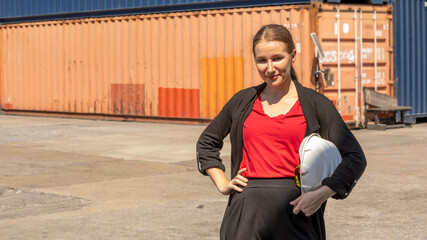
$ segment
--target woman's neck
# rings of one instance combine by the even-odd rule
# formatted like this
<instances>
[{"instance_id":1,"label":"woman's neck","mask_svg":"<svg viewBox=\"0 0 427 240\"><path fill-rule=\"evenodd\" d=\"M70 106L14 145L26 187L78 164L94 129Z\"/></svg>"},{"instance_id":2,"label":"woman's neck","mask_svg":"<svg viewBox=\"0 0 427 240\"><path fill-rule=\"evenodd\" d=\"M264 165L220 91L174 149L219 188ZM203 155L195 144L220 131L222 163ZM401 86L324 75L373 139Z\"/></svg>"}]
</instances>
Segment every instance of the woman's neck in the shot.
<instances>
[{"instance_id":1,"label":"woman's neck","mask_svg":"<svg viewBox=\"0 0 427 240\"><path fill-rule=\"evenodd\" d=\"M279 101L286 96L293 96L296 91L295 85L291 79L289 82L285 82L288 84L283 84L283 86L277 87L271 87L267 85L263 91L262 94L263 99L274 102L278 102Z\"/></svg>"}]
</instances>

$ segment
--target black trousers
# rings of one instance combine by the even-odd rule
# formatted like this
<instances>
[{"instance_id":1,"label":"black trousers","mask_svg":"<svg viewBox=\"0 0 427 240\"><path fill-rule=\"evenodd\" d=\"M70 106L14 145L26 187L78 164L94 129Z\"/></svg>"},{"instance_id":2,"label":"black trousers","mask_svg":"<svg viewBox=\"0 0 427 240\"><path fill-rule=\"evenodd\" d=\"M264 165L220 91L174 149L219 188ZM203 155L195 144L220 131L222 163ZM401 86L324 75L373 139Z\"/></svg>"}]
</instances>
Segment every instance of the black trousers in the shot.
<instances>
[{"instance_id":1,"label":"black trousers","mask_svg":"<svg viewBox=\"0 0 427 240\"><path fill-rule=\"evenodd\" d=\"M301 194L293 179L249 179L248 186L244 188L242 193L235 192L230 197L221 226L220 235L220 240L289 240L300 239L304 240L325 239L325 228L323 214L326 203L312 216L306 217L301 211L298 215L292 214L293 206L289 204Z\"/></svg>"}]
</instances>

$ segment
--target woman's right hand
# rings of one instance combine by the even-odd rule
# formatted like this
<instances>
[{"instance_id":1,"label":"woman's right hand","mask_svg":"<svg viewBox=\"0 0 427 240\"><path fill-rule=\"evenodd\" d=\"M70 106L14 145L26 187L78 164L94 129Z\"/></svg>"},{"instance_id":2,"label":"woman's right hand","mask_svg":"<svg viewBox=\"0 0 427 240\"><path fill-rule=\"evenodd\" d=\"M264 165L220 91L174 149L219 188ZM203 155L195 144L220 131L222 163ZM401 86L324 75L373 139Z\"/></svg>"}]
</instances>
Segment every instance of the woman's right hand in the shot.
<instances>
[{"instance_id":1,"label":"woman's right hand","mask_svg":"<svg viewBox=\"0 0 427 240\"><path fill-rule=\"evenodd\" d=\"M244 168L239 170L237 175L230 181L226 184L219 188L218 189L221 193L225 195L229 195L230 194L232 190L234 190L238 192L242 192L243 190L241 187L241 186L246 187L247 185L248 179L242 176L241 174L245 171L246 171L246 168Z\"/></svg>"}]
</instances>

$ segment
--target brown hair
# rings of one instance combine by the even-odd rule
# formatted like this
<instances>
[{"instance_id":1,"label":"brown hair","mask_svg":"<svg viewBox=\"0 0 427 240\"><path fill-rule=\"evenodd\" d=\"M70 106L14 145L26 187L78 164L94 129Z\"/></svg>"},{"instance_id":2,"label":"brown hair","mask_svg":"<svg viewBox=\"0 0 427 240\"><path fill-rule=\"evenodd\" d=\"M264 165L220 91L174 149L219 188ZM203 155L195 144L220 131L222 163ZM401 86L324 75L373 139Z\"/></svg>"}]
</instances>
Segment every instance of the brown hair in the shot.
<instances>
[{"instance_id":1,"label":"brown hair","mask_svg":"<svg viewBox=\"0 0 427 240\"><path fill-rule=\"evenodd\" d=\"M265 25L259 29L255 36L253 40L253 53L255 57L255 48L258 43L262 41L278 41L284 43L288 54L292 54L295 48L295 45L291 34L288 30L288 29L281 25L275 24L267 24L269 25ZM291 67L291 77L292 79L297 81L297 77L294 69L292 65Z\"/></svg>"}]
</instances>

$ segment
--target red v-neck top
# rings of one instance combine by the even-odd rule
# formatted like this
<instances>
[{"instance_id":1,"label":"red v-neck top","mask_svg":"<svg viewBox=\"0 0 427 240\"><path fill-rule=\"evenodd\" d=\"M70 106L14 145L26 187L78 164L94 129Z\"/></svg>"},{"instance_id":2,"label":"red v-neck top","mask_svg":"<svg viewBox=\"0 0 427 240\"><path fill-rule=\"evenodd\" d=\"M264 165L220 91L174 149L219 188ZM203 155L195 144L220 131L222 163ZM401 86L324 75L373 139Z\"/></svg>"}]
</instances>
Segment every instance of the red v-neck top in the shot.
<instances>
[{"instance_id":1,"label":"red v-neck top","mask_svg":"<svg viewBox=\"0 0 427 240\"><path fill-rule=\"evenodd\" d=\"M299 147L304 137L306 126L306 121L299 101L298 99L288 113L274 117L270 117L264 113L260 96L254 102L252 111L245 121L243 128L243 158L239 169L246 168L246 171L241 175L251 178L293 178L295 175L295 169L299 162Z\"/></svg>"}]
</instances>

